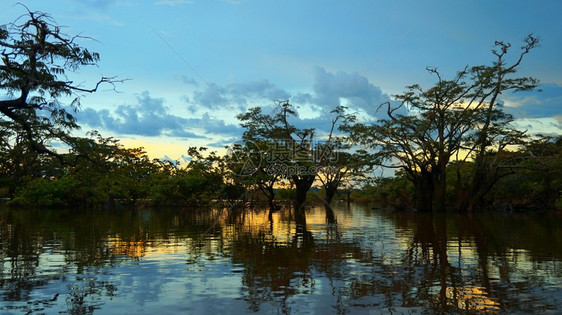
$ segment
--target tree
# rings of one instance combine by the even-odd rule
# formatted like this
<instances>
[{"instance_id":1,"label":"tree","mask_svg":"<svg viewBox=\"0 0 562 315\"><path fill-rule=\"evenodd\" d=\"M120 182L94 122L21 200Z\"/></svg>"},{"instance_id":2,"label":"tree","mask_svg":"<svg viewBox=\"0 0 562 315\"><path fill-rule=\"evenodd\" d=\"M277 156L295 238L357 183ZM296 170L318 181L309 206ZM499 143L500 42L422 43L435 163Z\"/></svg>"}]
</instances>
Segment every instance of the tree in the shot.
<instances>
[{"instance_id":1,"label":"tree","mask_svg":"<svg viewBox=\"0 0 562 315\"><path fill-rule=\"evenodd\" d=\"M334 129L347 130L347 126L353 125L356 121L356 116L353 114L346 114L346 106L339 106L330 112L335 115L331 123L331 128L326 142L317 144L316 148L317 154L320 157L318 166L318 178L322 184L325 192L325 197L324 202L327 207L331 209L331 203L339 188L345 183L349 183L360 178L365 181L368 173L372 170L371 155L364 150L352 150L348 137L342 135L338 136L334 136ZM348 202L351 191L350 189L348 192Z\"/></svg>"},{"instance_id":2,"label":"tree","mask_svg":"<svg viewBox=\"0 0 562 315\"><path fill-rule=\"evenodd\" d=\"M256 107L252 108L246 113L238 115L242 127L246 129L243 135L244 141L259 142L268 142L271 146L267 150L265 158L282 168L277 169L277 172L291 181L295 186L295 196L294 205L296 210L300 210L306 199L306 196L316 177L315 163L312 160L312 148L314 136L314 129L299 129L289 122L290 116L296 116L296 112L291 104L287 101L278 101L276 110L271 114L263 114L260 107Z\"/></svg>"},{"instance_id":3,"label":"tree","mask_svg":"<svg viewBox=\"0 0 562 315\"><path fill-rule=\"evenodd\" d=\"M330 131L325 140L321 143L315 139L315 129L311 128L300 129L291 124L289 117L297 115L292 104L287 101L278 101L276 110L271 114L263 114L260 107L251 108L247 113L238 116L242 126L246 129L243 135L243 139L248 142L259 143L264 143L269 146L263 154L266 166L265 173L270 174L266 179L272 190L275 182L282 178L289 180L295 186L295 198L294 203L295 209L299 210L305 201L308 192L317 177L319 169L327 167L331 154L335 153L334 148L335 140L333 136L337 126L352 120L354 116L345 114L345 107L338 107L330 112L335 115L331 122ZM340 176L330 176L333 180L337 180L338 184L332 181L336 188L341 180Z\"/></svg>"},{"instance_id":4,"label":"tree","mask_svg":"<svg viewBox=\"0 0 562 315\"><path fill-rule=\"evenodd\" d=\"M215 151L205 154L207 147L190 147L187 152L191 159L186 167L180 167L174 166L165 168L163 174L159 176L153 186L152 194L151 198L154 203L162 205L191 206L208 206L217 201L226 199L228 191L224 191L229 187L224 183L225 171L225 167L222 157L218 156Z\"/></svg>"},{"instance_id":5,"label":"tree","mask_svg":"<svg viewBox=\"0 0 562 315\"><path fill-rule=\"evenodd\" d=\"M498 181L491 191L488 198L498 207L509 210L514 209L519 210L532 208L537 209L552 209L556 208L557 201L560 201L560 195L562 188L562 181L560 178L562 171L562 136L555 137L543 136L539 136L534 138L526 144L524 148L512 154L514 162L511 168L518 171L517 173L503 180Z\"/></svg>"},{"instance_id":6,"label":"tree","mask_svg":"<svg viewBox=\"0 0 562 315\"><path fill-rule=\"evenodd\" d=\"M470 98L469 106L474 106L477 110L476 121L471 133L468 138L464 149L468 150L468 154L474 162L474 171L469 186L462 186L463 182L459 175L457 187L460 193L467 192L462 194L466 198L458 198L456 207L460 210L471 210L482 207L486 195L501 178L514 173L511 162L502 159L510 146L523 144L524 132L514 129L509 125L513 120L512 116L503 112L499 98L502 94L508 91L526 91L535 89L539 83L537 79L530 77L513 77L524 58L532 49L538 46L539 38L529 34L525 39L518 58L509 65L506 61L506 56L511 45L500 41L495 42L497 49L491 50L496 57L495 62L490 66L478 66L471 69L472 79L476 85L473 93L469 94Z\"/></svg>"},{"instance_id":7,"label":"tree","mask_svg":"<svg viewBox=\"0 0 562 315\"><path fill-rule=\"evenodd\" d=\"M281 173L273 171L277 169L277 163L266 158L264 160L263 152L267 152L273 145L270 141L253 142L247 141L242 143L235 143L228 148L229 150L224 159L227 167L230 171L229 179L236 185L241 185L245 187L246 191L258 190L266 199L271 213L275 210L274 200L276 193L275 186L279 184L283 179Z\"/></svg>"},{"instance_id":8,"label":"tree","mask_svg":"<svg viewBox=\"0 0 562 315\"><path fill-rule=\"evenodd\" d=\"M364 182L368 180L373 165L371 164L370 155L363 150L358 150L354 152L349 152L346 144L345 146L333 154L334 160L325 159L324 164L319 167L318 177L325 191L325 203L329 206L339 189L343 186L347 186L348 194L348 200L353 186L358 182Z\"/></svg>"},{"instance_id":9,"label":"tree","mask_svg":"<svg viewBox=\"0 0 562 315\"><path fill-rule=\"evenodd\" d=\"M99 54L82 47L76 42L86 37L66 35L51 17L44 13L27 11L27 13L8 25L5 29L0 29L0 90L4 91L7 99L0 100L0 120L10 122L26 139L28 144L33 151L50 155L62 160L63 156L48 147L47 141L54 138L69 144L73 143L68 131L78 127L70 110L77 110L80 104L80 94L96 92L99 86L104 83L115 84L114 78L103 77L91 88L85 88L68 77L68 72L73 72L84 66L95 65L99 60ZM61 97L74 97L69 109L60 103Z\"/></svg>"},{"instance_id":10,"label":"tree","mask_svg":"<svg viewBox=\"0 0 562 315\"><path fill-rule=\"evenodd\" d=\"M382 105L386 110L387 118L378 120L375 124L359 124L345 127L351 134L351 139L375 151L374 158L387 167L403 170L415 187L415 206L420 210L431 210L435 206L442 211L446 207L447 167L452 160L459 161L473 160L475 167L469 184L458 171L457 186L458 196L457 207L464 210L471 209L482 201L485 195L498 180L508 173L500 171L507 168L500 161L504 151L513 145L521 144L524 133L510 127L512 116L502 111L499 96L507 91L521 91L534 89L538 83L537 79L525 77L514 78L513 75L525 56L538 44L538 39L529 34L517 60L507 66L505 58L510 45L502 42L495 42L499 50L493 50L496 59L491 66L481 66L467 67L461 71L451 80L444 80L436 69L428 67L428 71L437 77L437 83L429 89L424 89L418 85L408 86L405 93L393 97L399 102L396 106L388 102Z\"/></svg>"}]
</instances>

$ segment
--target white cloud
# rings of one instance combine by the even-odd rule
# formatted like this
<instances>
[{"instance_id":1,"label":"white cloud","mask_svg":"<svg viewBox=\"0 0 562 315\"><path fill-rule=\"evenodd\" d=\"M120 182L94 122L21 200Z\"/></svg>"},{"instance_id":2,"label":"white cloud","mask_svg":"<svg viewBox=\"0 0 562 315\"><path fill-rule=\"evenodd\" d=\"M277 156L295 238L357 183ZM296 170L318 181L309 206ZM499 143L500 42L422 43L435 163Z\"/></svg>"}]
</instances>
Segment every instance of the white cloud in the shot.
<instances>
[{"instance_id":1,"label":"white cloud","mask_svg":"<svg viewBox=\"0 0 562 315\"><path fill-rule=\"evenodd\" d=\"M542 84L539 88L539 90L522 92L515 93L503 96L505 104L504 110L518 118L531 118L552 117L562 115L562 86L552 83Z\"/></svg>"}]
</instances>

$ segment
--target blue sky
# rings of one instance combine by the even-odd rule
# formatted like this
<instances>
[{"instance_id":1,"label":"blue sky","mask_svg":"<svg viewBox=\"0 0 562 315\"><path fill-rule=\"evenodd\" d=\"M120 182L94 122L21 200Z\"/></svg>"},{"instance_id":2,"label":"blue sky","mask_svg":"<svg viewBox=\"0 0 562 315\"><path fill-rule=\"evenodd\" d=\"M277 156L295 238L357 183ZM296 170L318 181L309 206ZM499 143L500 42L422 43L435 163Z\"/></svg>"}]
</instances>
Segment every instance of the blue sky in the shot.
<instances>
[{"instance_id":1,"label":"blue sky","mask_svg":"<svg viewBox=\"0 0 562 315\"><path fill-rule=\"evenodd\" d=\"M120 93L106 90L84 97L78 117L84 131L97 129L105 136L119 137L128 146L144 146L153 157L180 159L189 145L207 145L221 147L238 139L242 132L235 117L251 106L271 107L274 100L289 100L298 107L302 125L325 128L328 116L322 115L340 103L372 115L378 105L404 90L404 86L417 83L427 87L434 81L424 68L435 65L447 77L467 65L488 64L494 59L490 51L495 40L511 41L513 58L525 35L532 33L541 37L541 46L530 54L521 67L520 74L537 77L541 82L543 91L502 96L507 110L515 115L519 126L533 132L560 134L562 130L562 24L562 2L556 1L259 1L111 0L19 0L31 10L49 13L70 34L81 34L95 38L81 43L102 56L98 67L85 68L76 74L78 81L93 84L102 75L131 79L117 87ZM14 1L6 0L0 11L0 24L11 22L26 11Z\"/></svg>"}]
</instances>

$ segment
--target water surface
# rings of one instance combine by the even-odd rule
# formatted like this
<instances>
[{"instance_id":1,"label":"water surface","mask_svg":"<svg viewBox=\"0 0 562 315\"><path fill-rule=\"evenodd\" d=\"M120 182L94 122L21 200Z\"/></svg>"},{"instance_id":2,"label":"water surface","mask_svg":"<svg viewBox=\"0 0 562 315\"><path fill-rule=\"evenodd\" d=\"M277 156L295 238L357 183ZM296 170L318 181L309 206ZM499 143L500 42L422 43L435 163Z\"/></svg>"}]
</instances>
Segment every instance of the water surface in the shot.
<instances>
[{"instance_id":1,"label":"water surface","mask_svg":"<svg viewBox=\"0 0 562 315\"><path fill-rule=\"evenodd\" d=\"M201 211L170 209L112 210L85 211L32 209L0 209L0 313L117 313L122 314L153 313L165 314L184 313L354 313L375 314L379 313L492 312L555 312L562 308L562 217L558 214L513 215L501 214L430 214L370 209L366 206L337 204L333 216L327 216L324 207L308 209L305 222L283 209L270 217L266 211Z\"/></svg>"}]
</instances>

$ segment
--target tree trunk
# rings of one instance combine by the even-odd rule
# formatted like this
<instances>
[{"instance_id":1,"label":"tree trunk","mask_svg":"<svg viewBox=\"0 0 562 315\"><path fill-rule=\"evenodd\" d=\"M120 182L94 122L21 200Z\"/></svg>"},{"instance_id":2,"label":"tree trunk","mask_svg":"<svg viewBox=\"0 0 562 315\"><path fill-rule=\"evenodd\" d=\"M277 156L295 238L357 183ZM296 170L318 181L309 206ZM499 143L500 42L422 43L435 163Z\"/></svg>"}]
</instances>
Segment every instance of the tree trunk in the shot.
<instances>
[{"instance_id":1,"label":"tree trunk","mask_svg":"<svg viewBox=\"0 0 562 315\"><path fill-rule=\"evenodd\" d=\"M270 211L272 211L276 210L275 208L274 201L273 203L275 195L271 195L269 196L268 197L268 204Z\"/></svg>"},{"instance_id":2,"label":"tree trunk","mask_svg":"<svg viewBox=\"0 0 562 315\"><path fill-rule=\"evenodd\" d=\"M294 203L295 211L298 212L302 210L301 208L306 200L307 193L312 185L316 176L314 175L305 175L300 177L296 176L293 176L293 181L295 185L296 192L295 193L295 198Z\"/></svg>"},{"instance_id":3,"label":"tree trunk","mask_svg":"<svg viewBox=\"0 0 562 315\"><path fill-rule=\"evenodd\" d=\"M485 198L494 185L502 176L497 173L497 169L496 167L483 162L475 161L475 168L473 178L468 191L463 195L464 199L457 203L460 205L458 209L459 211L468 212L480 209L483 209Z\"/></svg>"},{"instance_id":4,"label":"tree trunk","mask_svg":"<svg viewBox=\"0 0 562 315\"><path fill-rule=\"evenodd\" d=\"M337 185L332 184L334 183L329 183L329 184L324 186L325 190L325 201L327 205L331 205L331 203L335 194L337 191Z\"/></svg>"},{"instance_id":5,"label":"tree trunk","mask_svg":"<svg viewBox=\"0 0 562 315\"><path fill-rule=\"evenodd\" d=\"M445 167L440 167L434 175L433 183L434 187L434 194L433 201L438 211L446 211L446 189L447 185L446 176L446 172ZM442 165L445 166L447 165Z\"/></svg>"},{"instance_id":6,"label":"tree trunk","mask_svg":"<svg viewBox=\"0 0 562 315\"><path fill-rule=\"evenodd\" d=\"M431 175L426 173L422 173L414 182L415 194L415 208L420 211L432 211L433 205L434 184Z\"/></svg>"}]
</instances>

